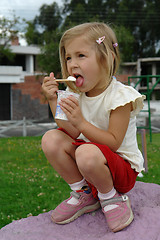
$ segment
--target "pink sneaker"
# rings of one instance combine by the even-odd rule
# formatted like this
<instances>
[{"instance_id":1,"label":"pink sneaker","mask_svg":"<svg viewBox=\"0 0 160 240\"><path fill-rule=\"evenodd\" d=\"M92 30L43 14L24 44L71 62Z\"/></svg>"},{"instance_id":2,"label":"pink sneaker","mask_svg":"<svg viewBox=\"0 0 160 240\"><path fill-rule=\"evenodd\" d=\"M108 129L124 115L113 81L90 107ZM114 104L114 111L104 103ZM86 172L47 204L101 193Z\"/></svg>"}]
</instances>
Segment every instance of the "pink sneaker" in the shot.
<instances>
[{"instance_id":1,"label":"pink sneaker","mask_svg":"<svg viewBox=\"0 0 160 240\"><path fill-rule=\"evenodd\" d=\"M54 209L52 213L51 218L54 223L61 224L65 224L70 222L74 220L83 214L86 213L94 211L100 208L100 203L93 197L92 192L87 193L83 191L81 192L77 192L73 191L72 193L71 191L71 197L68 199L64 201ZM78 199L79 203L75 205L70 204L66 203L71 199L72 196Z\"/></svg>"},{"instance_id":2,"label":"pink sneaker","mask_svg":"<svg viewBox=\"0 0 160 240\"><path fill-rule=\"evenodd\" d=\"M106 218L109 228L114 232L120 231L121 230L126 227L132 222L134 217L133 214L131 207L130 201L128 196L126 195L119 195L117 192L114 197L110 199L101 201L102 210ZM115 206L115 208L110 210L111 205ZM109 208L104 210L105 206L106 206Z\"/></svg>"}]
</instances>

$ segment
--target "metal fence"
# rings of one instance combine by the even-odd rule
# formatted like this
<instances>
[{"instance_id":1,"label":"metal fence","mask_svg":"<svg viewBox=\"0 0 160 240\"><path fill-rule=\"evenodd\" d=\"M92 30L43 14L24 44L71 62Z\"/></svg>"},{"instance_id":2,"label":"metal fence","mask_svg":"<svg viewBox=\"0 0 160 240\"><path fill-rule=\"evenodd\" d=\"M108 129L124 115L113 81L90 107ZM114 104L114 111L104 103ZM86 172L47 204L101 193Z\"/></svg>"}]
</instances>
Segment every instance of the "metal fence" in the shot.
<instances>
[{"instance_id":1,"label":"metal fence","mask_svg":"<svg viewBox=\"0 0 160 240\"><path fill-rule=\"evenodd\" d=\"M27 120L24 116L22 120L14 120L4 121L0 121L0 137L2 138L16 136L24 136L22 137L31 136L40 136L50 129L54 129L58 127L57 126L55 122L47 123L48 124L40 123L41 121L39 120L37 124L37 120ZM146 137L146 133L145 129L142 129L141 132L141 137L142 151L144 158L145 162L144 163L145 170L147 173L148 169L147 156Z\"/></svg>"},{"instance_id":2,"label":"metal fence","mask_svg":"<svg viewBox=\"0 0 160 240\"><path fill-rule=\"evenodd\" d=\"M40 119L37 123L37 120L29 120L24 117L23 118L22 120L16 120L0 121L0 137L4 137L21 136L25 137L28 136L39 136L44 134L47 130L56 128L57 126L55 122L44 124L46 123L41 123Z\"/></svg>"}]
</instances>

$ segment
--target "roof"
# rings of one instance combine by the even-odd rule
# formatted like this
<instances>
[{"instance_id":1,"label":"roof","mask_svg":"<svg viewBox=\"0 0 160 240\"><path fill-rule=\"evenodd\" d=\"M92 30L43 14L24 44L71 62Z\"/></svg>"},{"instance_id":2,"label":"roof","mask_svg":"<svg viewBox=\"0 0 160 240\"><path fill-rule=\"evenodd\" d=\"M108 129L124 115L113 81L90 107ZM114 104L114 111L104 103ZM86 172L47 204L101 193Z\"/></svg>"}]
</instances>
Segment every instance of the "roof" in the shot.
<instances>
[{"instance_id":1,"label":"roof","mask_svg":"<svg viewBox=\"0 0 160 240\"><path fill-rule=\"evenodd\" d=\"M37 46L23 46L17 45L14 45L10 46L10 48L11 49L13 53L18 54L24 54L29 55L27 54L31 55L29 54L34 55L39 55L41 52L40 48Z\"/></svg>"}]
</instances>

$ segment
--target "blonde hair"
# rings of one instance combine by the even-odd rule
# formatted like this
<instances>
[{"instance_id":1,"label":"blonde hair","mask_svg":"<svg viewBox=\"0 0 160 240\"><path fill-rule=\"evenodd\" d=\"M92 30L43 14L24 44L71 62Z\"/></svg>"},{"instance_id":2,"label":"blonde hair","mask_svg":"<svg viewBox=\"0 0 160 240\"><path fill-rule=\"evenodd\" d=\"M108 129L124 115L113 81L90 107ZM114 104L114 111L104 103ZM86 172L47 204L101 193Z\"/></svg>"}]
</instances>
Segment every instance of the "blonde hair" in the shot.
<instances>
[{"instance_id":1,"label":"blonde hair","mask_svg":"<svg viewBox=\"0 0 160 240\"><path fill-rule=\"evenodd\" d=\"M86 23L78 25L66 31L63 35L60 41L59 51L60 55L61 69L63 78L67 78L69 75L68 70L67 72L67 67L65 55L65 46L66 42L70 41L75 38L84 35L86 40L91 44L95 44L95 48L97 59L97 61L101 69L105 72L106 76L109 81L111 81L112 76L115 74L119 66L120 59L118 46L114 47L113 44L117 43L117 40L114 31L107 24L98 22L89 22L91 23ZM66 84L73 90L76 91L78 90L75 85L76 84L70 83ZM103 36L105 36L104 42L99 44L95 41L97 40Z\"/></svg>"}]
</instances>

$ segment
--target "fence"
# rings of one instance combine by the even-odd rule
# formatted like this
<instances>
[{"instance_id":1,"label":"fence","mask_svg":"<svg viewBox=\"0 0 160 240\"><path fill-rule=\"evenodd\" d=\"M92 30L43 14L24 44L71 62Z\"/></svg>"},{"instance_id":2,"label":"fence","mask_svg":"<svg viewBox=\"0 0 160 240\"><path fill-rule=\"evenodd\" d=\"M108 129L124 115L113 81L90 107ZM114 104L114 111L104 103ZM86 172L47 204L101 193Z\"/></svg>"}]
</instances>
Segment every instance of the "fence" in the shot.
<instances>
[{"instance_id":1,"label":"fence","mask_svg":"<svg viewBox=\"0 0 160 240\"><path fill-rule=\"evenodd\" d=\"M147 112L148 114L148 126L144 126L138 128L142 129L148 129L150 134L150 142L152 142L152 132L151 115L151 111L150 104L151 96L153 92L155 89L160 90L160 84L159 86L160 80L160 75L143 75L139 76L132 76L128 77L128 84L133 86L135 89L140 90L146 95L147 103L148 101L148 106L147 110L141 110L141 112ZM141 86L142 84L142 83L146 86Z\"/></svg>"},{"instance_id":2,"label":"fence","mask_svg":"<svg viewBox=\"0 0 160 240\"><path fill-rule=\"evenodd\" d=\"M19 129L20 135L21 136L26 137L27 135L27 130L29 127L31 132L32 130L32 136L39 136L43 134L45 132L50 129L53 129L57 127L56 123L52 122L52 123L48 125L37 123L36 124L37 120L26 120L26 119L24 116L22 120L14 120L4 121L0 121L0 137L11 137L10 130L16 129L15 130L17 136L17 132ZM144 158L145 162L144 163L146 173L148 170L147 156L146 139L145 130L141 130L141 135L142 151ZM33 128L37 130L33 132ZM14 137L15 135L14 133L14 135L12 134Z\"/></svg>"},{"instance_id":3,"label":"fence","mask_svg":"<svg viewBox=\"0 0 160 240\"><path fill-rule=\"evenodd\" d=\"M29 135L26 133L30 132L30 135L35 136L39 136L43 134L45 132L50 129L56 128L57 126L55 122L48 124L37 123L37 120L27 120L24 116L22 120L16 120L0 121L0 137L20 136L26 137L25 136ZM15 129L15 133L14 134L12 133ZM39 122L41 122L40 119Z\"/></svg>"}]
</instances>

